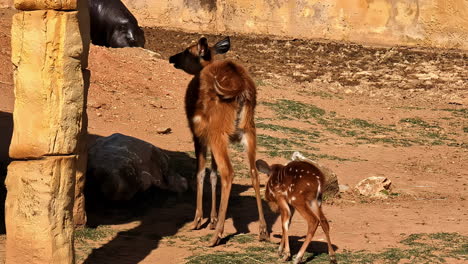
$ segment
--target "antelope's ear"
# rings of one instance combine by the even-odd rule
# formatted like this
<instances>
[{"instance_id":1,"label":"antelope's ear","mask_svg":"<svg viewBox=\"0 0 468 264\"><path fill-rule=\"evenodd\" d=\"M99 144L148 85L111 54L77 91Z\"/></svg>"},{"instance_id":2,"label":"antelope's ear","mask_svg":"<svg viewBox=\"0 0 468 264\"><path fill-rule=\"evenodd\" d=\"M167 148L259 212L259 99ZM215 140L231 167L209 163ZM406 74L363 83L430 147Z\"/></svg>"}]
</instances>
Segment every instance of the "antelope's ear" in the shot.
<instances>
[{"instance_id":1,"label":"antelope's ear","mask_svg":"<svg viewBox=\"0 0 468 264\"><path fill-rule=\"evenodd\" d=\"M208 55L209 51L207 38L203 37L198 41L198 49L199 55L200 57L204 57Z\"/></svg>"},{"instance_id":2,"label":"antelope's ear","mask_svg":"<svg viewBox=\"0 0 468 264\"><path fill-rule=\"evenodd\" d=\"M229 51L230 47L230 38L229 36L224 39L220 41L215 44L214 49L217 54L223 54Z\"/></svg>"},{"instance_id":3,"label":"antelope's ear","mask_svg":"<svg viewBox=\"0 0 468 264\"><path fill-rule=\"evenodd\" d=\"M256 161L256 166L258 170L259 171L268 175L270 175L271 171L271 167L263 160L262 161L261 159Z\"/></svg>"}]
</instances>

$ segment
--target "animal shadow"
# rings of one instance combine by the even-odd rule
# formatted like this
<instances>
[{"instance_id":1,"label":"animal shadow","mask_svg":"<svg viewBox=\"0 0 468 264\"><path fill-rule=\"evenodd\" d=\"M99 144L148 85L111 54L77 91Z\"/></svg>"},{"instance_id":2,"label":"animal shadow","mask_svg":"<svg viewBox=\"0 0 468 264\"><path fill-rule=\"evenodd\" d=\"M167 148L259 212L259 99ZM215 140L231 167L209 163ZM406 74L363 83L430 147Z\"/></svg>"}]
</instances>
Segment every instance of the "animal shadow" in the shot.
<instances>
[{"instance_id":1,"label":"animal shadow","mask_svg":"<svg viewBox=\"0 0 468 264\"><path fill-rule=\"evenodd\" d=\"M96 228L101 225L118 225L139 222L138 226L125 231L118 232L113 239L97 249L93 249L90 255L83 262L87 264L103 263L124 264L138 263L160 246L161 238L176 235L181 228L192 221L195 213L196 203L196 179L195 175L196 163L194 159L184 152L180 152L164 150L170 158L170 167L182 176L187 178L190 186L187 192L179 194L156 188L151 188L145 192L139 193L131 200L114 202L104 200L96 194L92 195L85 193L87 214L88 218L87 227ZM258 214L255 196L240 195L245 191L254 189L248 185L233 184L230 199L227 218L232 218L236 233L226 236L220 243L225 243L235 235L241 233L248 233L257 234L259 230L249 230L248 225L252 222L258 222ZM204 219L208 219L211 206L211 189L207 176L204 188ZM267 204L263 203L267 225L269 232L278 215L269 211ZM100 136L90 135L90 145ZM219 207L220 189L218 185L217 192L217 200ZM201 228L207 228L208 221L203 224Z\"/></svg>"},{"instance_id":2,"label":"animal shadow","mask_svg":"<svg viewBox=\"0 0 468 264\"><path fill-rule=\"evenodd\" d=\"M327 254L328 256L328 246L327 242L312 240L307 249L306 248L306 252L313 254L309 256L308 257L303 259L303 263L307 263L311 261L316 257L322 254ZM299 251L304 241L305 237L305 235L303 236L289 236L290 248L293 259L295 256ZM281 239L281 234L275 234L274 237ZM336 251L338 248L336 245L332 244L333 249Z\"/></svg>"},{"instance_id":3,"label":"animal shadow","mask_svg":"<svg viewBox=\"0 0 468 264\"><path fill-rule=\"evenodd\" d=\"M7 172L7 168L11 161L8 154L12 136L13 130L13 118L11 113L5 112L0 111L0 165L0 180L2 184L0 184L0 234L6 234L4 209L7 191L4 182L6 178Z\"/></svg>"}]
</instances>

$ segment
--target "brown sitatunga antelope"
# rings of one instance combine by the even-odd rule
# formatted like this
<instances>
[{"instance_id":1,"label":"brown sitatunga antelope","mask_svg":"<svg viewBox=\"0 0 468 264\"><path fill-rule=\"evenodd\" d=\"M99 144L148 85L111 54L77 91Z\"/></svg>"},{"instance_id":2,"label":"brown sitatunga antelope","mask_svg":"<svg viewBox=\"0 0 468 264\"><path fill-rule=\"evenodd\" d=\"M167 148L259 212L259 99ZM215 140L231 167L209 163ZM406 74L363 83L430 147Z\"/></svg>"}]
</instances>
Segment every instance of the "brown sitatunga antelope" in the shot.
<instances>
[{"instance_id":1,"label":"brown sitatunga antelope","mask_svg":"<svg viewBox=\"0 0 468 264\"><path fill-rule=\"evenodd\" d=\"M212 202L210 218L210 228L216 230L209 244L213 246L217 245L222 237L224 229L224 225L234 173L228 154L228 146L230 141L241 141L244 145L247 153L252 181L255 191L260 223L259 227L260 241L269 239L263 212L259 188L258 173L255 166L256 150L256 133L254 121L254 110L256 103L256 88L253 81L245 69L240 65L230 60L216 60L214 55L226 53L230 47L230 40L228 36L211 47L208 44L207 39L203 37L194 45L187 48L182 52L170 57L169 62L174 64L175 68L181 69L194 76L188 86L185 97L185 105L188 121L193 137L197 162L197 195L196 210L192 228L199 229L203 218L202 198L203 194L203 184L205 175L206 155L209 148L211 150L212 164L210 179L212 190ZM216 187L217 177L216 170L221 176L221 197L218 216L216 212Z\"/></svg>"},{"instance_id":2,"label":"brown sitatunga antelope","mask_svg":"<svg viewBox=\"0 0 468 264\"><path fill-rule=\"evenodd\" d=\"M290 204L301 214L308 224L308 229L306 238L293 263L300 263L305 252L319 224L320 224L327 238L328 248L331 263L336 263L335 253L330 240L329 231L329 224L323 213L321 208L322 196L322 190L325 181L324 174L316 167L310 163L302 161L291 161L286 165L274 164L270 166L263 160L257 160L256 166L260 172L267 174L269 177L266 187L265 194L265 198L268 202L271 209L275 212L280 211L282 222L282 237L278 252L280 256L283 256L283 260L288 260L291 256L290 251L288 234L288 230L291 218Z\"/></svg>"}]
</instances>

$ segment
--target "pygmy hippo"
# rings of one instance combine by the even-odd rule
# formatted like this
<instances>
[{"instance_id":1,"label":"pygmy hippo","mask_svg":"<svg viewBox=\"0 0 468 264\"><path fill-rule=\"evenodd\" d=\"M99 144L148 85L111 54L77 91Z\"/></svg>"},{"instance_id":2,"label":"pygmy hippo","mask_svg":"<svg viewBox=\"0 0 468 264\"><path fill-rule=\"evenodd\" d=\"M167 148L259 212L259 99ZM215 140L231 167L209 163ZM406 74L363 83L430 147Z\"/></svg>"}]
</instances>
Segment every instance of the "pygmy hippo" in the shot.
<instances>
[{"instance_id":1,"label":"pygmy hippo","mask_svg":"<svg viewBox=\"0 0 468 264\"><path fill-rule=\"evenodd\" d=\"M115 48L130 47L144 47L145 43L144 31L140 28L136 19L127 8L120 0L88 0L89 4L91 39L93 44L98 45Z\"/></svg>"}]
</instances>

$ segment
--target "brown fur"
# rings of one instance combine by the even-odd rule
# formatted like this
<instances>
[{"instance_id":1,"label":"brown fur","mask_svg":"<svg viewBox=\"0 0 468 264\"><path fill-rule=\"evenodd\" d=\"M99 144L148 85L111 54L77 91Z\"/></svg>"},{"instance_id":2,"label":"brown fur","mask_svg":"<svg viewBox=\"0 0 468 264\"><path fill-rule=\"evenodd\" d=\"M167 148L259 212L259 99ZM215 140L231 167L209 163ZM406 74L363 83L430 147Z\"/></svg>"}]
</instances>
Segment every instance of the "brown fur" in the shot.
<instances>
[{"instance_id":1,"label":"brown fur","mask_svg":"<svg viewBox=\"0 0 468 264\"><path fill-rule=\"evenodd\" d=\"M250 172L256 195L260 221L260 241L268 238L259 190L258 173L255 166L256 146L256 135L254 119L254 111L256 103L256 88L253 81L245 69L240 65L230 60L215 60L215 55L227 52L230 44L229 39L222 40L213 47L208 47L206 39L202 37L197 44L190 47L184 51L171 57L170 61L174 66L194 75L186 90L185 103L187 117L193 136L197 161L197 208L193 225L194 230L200 228L203 215L202 203L203 185L205 174L206 153L209 147L212 154L212 170L210 175L212 191L212 205L210 219L210 228L216 227L216 231L210 242L212 246L218 244L224 230L224 224L234 171L228 156L228 149L229 141L237 141L242 140L245 145L249 160ZM216 212L216 170L220 172L222 184L221 199L218 216Z\"/></svg>"},{"instance_id":2,"label":"brown fur","mask_svg":"<svg viewBox=\"0 0 468 264\"><path fill-rule=\"evenodd\" d=\"M256 163L257 168L262 172L268 174L269 178L266 186L265 197L273 211L279 209L282 220L282 238L279 249L280 257L282 254L285 261L291 257L290 251L288 233L290 219L292 218L290 207L291 204L304 218L308 224L308 230L306 238L293 263L300 263L303 256L319 224L321 225L323 230L326 234L331 264L336 262L334 251L330 241L328 221L322 211L321 204L322 191L325 183L325 177L321 170L310 163L302 161L293 161L284 166L279 164L275 164L270 166L262 160L258 160Z\"/></svg>"}]
</instances>

